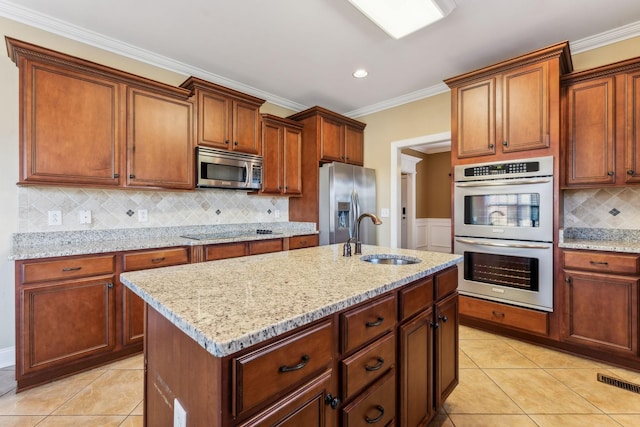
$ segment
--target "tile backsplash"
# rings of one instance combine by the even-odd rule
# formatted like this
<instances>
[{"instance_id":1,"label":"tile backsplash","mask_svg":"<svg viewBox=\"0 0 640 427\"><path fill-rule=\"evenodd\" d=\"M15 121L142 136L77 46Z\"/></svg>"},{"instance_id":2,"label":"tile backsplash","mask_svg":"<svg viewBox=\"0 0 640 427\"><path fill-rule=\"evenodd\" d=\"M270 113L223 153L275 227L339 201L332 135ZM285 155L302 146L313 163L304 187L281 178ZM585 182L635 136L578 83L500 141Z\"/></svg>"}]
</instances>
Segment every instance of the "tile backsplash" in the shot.
<instances>
[{"instance_id":1,"label":"tile backsplash","mask_svg":"<svg viewBox=\"0 0 640 427\"><path fill-rule=\"evenodd\" d=\"M574 190L564 190L564 220L563 227L623 229L640 229L640 188L630 187L614 187L609 188Z\"/></svg>"},{"instance_id":2,"label":"tile backsplash","mask_svg":"<svg viewBox=\"0 0 640 427\"><path fill-rule=\"evenodd\" d=\"M204 189L191 192L147 191L53 187L18 187L18 203L19 209L18 232L62 231L75 230L153 227L276 222L288 221L288 198L250 195L243 191L215 189ZM62 225L48 225L48 211L60 211L62 215ZM91 224L80 224L80 212L91 211ZM147 222L139 222L138 210L147 210Z\"/></svg>"}]
</instances>

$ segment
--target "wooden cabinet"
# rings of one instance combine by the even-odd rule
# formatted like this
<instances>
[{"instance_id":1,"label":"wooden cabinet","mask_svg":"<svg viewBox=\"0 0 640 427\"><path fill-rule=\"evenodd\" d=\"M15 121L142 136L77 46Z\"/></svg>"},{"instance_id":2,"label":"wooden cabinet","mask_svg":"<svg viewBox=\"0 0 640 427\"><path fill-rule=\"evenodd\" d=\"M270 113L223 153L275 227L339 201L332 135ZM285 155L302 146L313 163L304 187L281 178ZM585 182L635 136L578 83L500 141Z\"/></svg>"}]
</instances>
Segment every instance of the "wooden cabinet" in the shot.
<instances>
[{"instance_id":1,"label":"wooden cabinet","mask_svg":"<svg viewBox=\"0 0 640 427\"><path fill-rule=\"evenodd\" d=\"M326 109L317 106L287 117L303 124L302 139L302 184L303 192L301 196L289 199L289 221L313 222L318 223L319 201L319 166L323 163L335 161L359 165L363 165L363 156L364 132L365 124L338 114Z\"/></svg>"},{"instance_id":2,"label":"wooden cabinet","mask_svg":"<svg viewBox=\"0 0 640 427\"><path fill-rule=\"evenodd\" d=\"M187 102L189 91L146 79L84 60L12 39L6 39L10 56L20 69L20 115L21 123L20 172L19 183L109 187L125 186L182 189L193 189L192 129L191 104Z\"/></svg>"},{"instance_id":3,"label":"wooden cabinet","mask_svg":"<svg viewBox=\"0 0 640 427\"><path fill-rule=\"evenodd\" d=\"M154 187L184 189L192 189L194 185L194 163L192 125L193 121L192 112L193 106L191 102L160 94L147 90L130 87L127 91L127 177L126 185L130 187Z\"/></svg>"},{"instance_id":4,"label":"wooden cabinet","mask_svg":"<svg viewBox=\"0 0 640 427\"><path fill-rule=\"evenodd\" d=\"M495 325L538 335L545 336L549 334L549 314L545 312L500 303L461 295L459 311L460 315L467 319L476 320L488 324Z\"/></svg>"},{"instance_id":5,"label":"wooden cabinet","mask_svg":"<svg viewBox=\"0 0 640 427\"><path fill-rule=\"evenodd\" d=\"M156 250L130 252L122 255L122 268L123 272L141 270L189 263L188 253L186 248L169 248ZM120 285L121 290L122 304L123 345L128 345L142 343L144 332L144 301L127 288Z\"/></svg>"},{"instance_id":6,"label":"wooden cabinet","mask_svg":"<svg viewBox=\"0 0 640 427\"><path fill-rule=\"evenodd\" d=\"M267 194L298 195L302 193L302 125L296 122L263 113L262 118L262 138L263 172L261 193Z\"/></svg>"},{"instance_id":7,"label":"wooden cabinet","mask_svg":"<svg viewBox=\"0 0 640 427\"><path fill-rule=\"evenodd\" d=\"M564 250L563 255L563 284L564 312L561 336L563 341L591 349L634 357L638 357L639 323L640 255L608 253L589 251L576 251Z\"/></svg>"},{"instance_id":8,"label":"wooden cabinet","mask_svg":"<svg viewBox=\"0 0 640 427\"><path fill-rule=\"evenodd\" d=\"M223 87L191 76L180 86L191 91L196 104L197 114L197 122L196 141L197 145L261 155L260 115L259 110L264 100Z\"/></svg>"},{"instance_id":9,"label":"wooden cabinet","mask_svg":"<svg viewBox=\"0 0 640 427\"><path fill-rule=\"evenodd\" d=\"M640 132L635 119L640 109L640 58L634 59L567 75L562 78L563 117L565 118L563 138L564 176L563 184L568 188L634 184L640 182Z\"/></svg>"},{"instance_id":10,"label":"wooden cabinet","mask_svg":"<svg viewBox=\"0 0 640 427\"><path fill-rule=\"evenodd\" d=\"M107 357L117 348L116 331L115 255L101 255L97 256L75 257L43 261L17 261L16 266L16 379L21 389L77 371Z\"/></svg>"},{"instance_id":11,"label":"wooden cabinet","mask_svg":"<svg viewBox=\"0 0 640 427\"><path fill-rule=\"evenodd\" d=\"M452 126L452 161L483 156L495 156L496 160L526 156L521 152L532 150L547 150L543 152L536 151L535 156L553 154L552 146L558 147L560 138L559 109L559 76L572 70L568 44L564 42L515 58L459 76L444 81L451 88Z\"/></svg>"},{"instance_id":12,"label":"wooden cabinet","mask_svg":"<svg viewBox=\"0 0 640 427\"><path fill-rule=\"evenodd\" d=\"M399 426L410 426L427 425L442 405L444 401L458 383L458 317L457 268L454 267L422 280L400 291L401 323L398 330L399 340Z\"/></svg>"},{"instance_id":13,"label":"wooden cabinet","mask_svg":"<svg viewBox=\"0 0 640 427\"><path fill-rule=\"evenodd\" d=\"M289 238L289 250L300 249L310 247L318 246L319 242L319 238L318 234L310 234L312 235L294 236Z\"/></svg>"}]
</instances>

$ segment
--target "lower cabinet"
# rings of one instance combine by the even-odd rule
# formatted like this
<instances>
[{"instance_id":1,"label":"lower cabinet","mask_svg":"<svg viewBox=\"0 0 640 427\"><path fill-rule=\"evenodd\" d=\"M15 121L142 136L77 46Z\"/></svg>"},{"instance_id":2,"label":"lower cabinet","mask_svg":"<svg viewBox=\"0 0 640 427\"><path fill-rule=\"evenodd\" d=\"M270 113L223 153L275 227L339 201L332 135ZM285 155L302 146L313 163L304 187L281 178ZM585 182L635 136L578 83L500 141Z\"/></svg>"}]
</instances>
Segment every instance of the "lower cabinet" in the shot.
<instances>
[{"instance_id":1,"label":"lower cabinet","mask_svg":"<svg viewBox=\"0 0 640 427\"><path fill-rule=\"evenodd\" d=\"M426 426L458 382L458 295L454 285L457 281L457 267L452 267L319 320L223 358L214 357L154 309L147 305L147 345L145 349L145 413L147 425L171 425L174 398L188 411L191 426L278 426L303 427Z\"/></svg>"},{"instance_id":2,"label":"lower cabinet","mask_svg":"<svg viewBox=\"0 0 640 427\"><path fill-rule=\"evenodd\" d=\"M565 250L563 253L564 297L564 313L561 337L563 341L590 349L602 351L623 356L639 357L639 322L640 256L632 254L620 254L591 251L573 251Z\"/></svg>"}]
</instances>

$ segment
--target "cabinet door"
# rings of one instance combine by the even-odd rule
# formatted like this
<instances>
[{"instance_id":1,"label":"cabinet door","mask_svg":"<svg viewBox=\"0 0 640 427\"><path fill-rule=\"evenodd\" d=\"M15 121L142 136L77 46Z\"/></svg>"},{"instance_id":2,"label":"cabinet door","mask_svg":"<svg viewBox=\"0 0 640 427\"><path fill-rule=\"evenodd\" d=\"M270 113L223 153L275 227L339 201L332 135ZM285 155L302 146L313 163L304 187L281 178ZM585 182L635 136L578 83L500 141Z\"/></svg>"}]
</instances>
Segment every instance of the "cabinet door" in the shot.
<instances>
[{"instance_id":1,"label":"cabinet door","mask_svg":"<svg viewBox=\"0 0 640 427\"><path fill-rule=\"evenodd\" d=\"M232 108L231 107L231 101L228 97L215 93L203 91L198 91L198 130L197 145L221 149L230 149L231 128L230 130Z\"/></svg>"},{"instance_id":2,"label":"cabinet door","mask_svg":"<svg viewBox=\"0 0 640 427\"><path fill-rule=\"evenodd\" d=\"M504 74L502 78L502 140L502 152L511 152L544 148L549 147L549 125L548 64L545 62L521 68Z\"/></svg>"},{"instance_id":3,"label":"cabinet door","mask_svg":"<svg viewBox=\"0 0 640 427\"><path fill-rule=\"evenodd\" d=\"M351 164L363 166L364 162L364 134L362 130L346 125L345 128L345 162Z\"/></svg>"},{"instance_id":4,"label":"cabinet door","mask_svg":"<svg viewBox=\"0 0 640 427\"><path fill-rule=\"evenodd\" d=\"M283 154L282 175L284 187L283 193L289 195L298 195L302 193L302 173L301 169L302 155L302 131L298 129L292 129L285 127L283 137Z\"/></svg>"},{"instance_id":5,"label":"cabinet door","mask_svg":"<svg viewBox=\"0 0 640 427\"><path fill-rule=\"evenodd\" d=\"M193 189L193 166L194 158L192 146L192 103L135 88L129 88L128 93L127 143L128 165L127 185L130 186Z\"/></svg>"},{"instance_id":6,"label":"cabinet door","mask_svg":"<svg viewBox=\"0 0 640 427\"><path fill-rule=\"evenodd\" d=\"M413 427L426 424L432 417L434 412L434 394L433 345L434 341L433 334L433 309L429 308L412 320L400 326L399 331L399 362L400 366L399 395L399 425L403 427Z\"/></svg>"},{"instance_id":7,"label":"cabinet door","mask_svg":"<svg viewBox=\"0 0 640 427\"><path fill-rule=\"evenodd\" d=\"M233 122L233 150L251 154L261 155L260 126L259 107L249 103L233 100L233 114L232 118Z\"/></svg>"},{"instance_id":8,"label":"cabinet door","mask_svg":"<svg viewBox=\"0 0 640 427\"><path fill-rule=\"evenodd\" d=\"M581 273L565 270L564 295L564 323L562 331L562 337L564 341L573 343L599 350L626 355L638 356L638 279L620 276L588 273Z\"/></svg>"},{"instance_id":9,"label":"cabinet door","mask_svg":"<svg viewBox=\"0 0 640 427\"><path fill-rule=\"evenodd\" d=\"M320 116L320 161L330 162L334 161L343 162L344 160L343 145L343 127L342 123Z\"/></svg>"},{"instance_id":10,"label":"cabinet door","mask_svg":"<svg viewBox=\"0 0 640 427\"><path fill-rule=\"evenodd\" d=\"M626 145L625 168L625 183L636 183L640 182L640 72L636 72L627 75L627 81L626 83L627 93L626 97L627 101L625 118L626 130Z\"/></svg>"},{"instance_id":11,"label":"cabinet door","mask_svg":"<svg viewBox=\"0 0 640 427\"><path fill-rule=\"evenodd\" d=\"M116 316L115 311L114 276L103 276L99 278L72 281L48 285L24 286L20 293L20 307L19 332L22 336L23 350L19 355L22 359L19 364L19 376L64 365L83 358L109 352L116 346L115 334Z\"/></svg>"},{"instance_id":12,"label":"cabinet door","mask_svg":"<svg viewBox=\"0 0 640 427\"><path fill-rule=\"evenodd\" d=\"M263 163L262 186L262 193L269 193L280 194L282 189L282 159L283 155L282 150L282 141L284 129L280 125L269 123L265 121L263 124L263 134L262 138L263 150Z\"/></svg>"},{"instance_id":13,"label":"cabinet door","mask_svg":"<svg viewBox=\"0 0 640 427\"><path fill-rule=\"evenodd\" d=\"M491 78L486 80L477 82L458 88L456 102L457 114L452 115L457 122L452 123L457 139L457 157L462 158L489 155L495 154L496 132L496 78Z\"/></svg>"},{"instance_id":14,"label":"cabinet door","mask_svg":"<svg viewBox=\"0 0 640 427\"><path fill-rule=\"evenodd\" d=\"M436 408L440 407L449 395L458 384L458 369L459 365L458 344L458 327L459 323L458 312L458 295L456 293L437 303L435 307L435 318L437 324L435 345L437 350L435 363L436 369L435 374L436 390L435 388Z\"/></svg>"},{"instance_id":15,"label":"cabinet door","mask_svg":"<svg viewBox=\"0 0 640 427\"><path fill-rule=\"evenodd\" d=\"M115 186L120 184L120 170L119 153L121 141L120 111L121 89L118 83L81 73L43 64L28 62L21 69L21 137L22 141L20 182L84 184Z\"/></svg>"},{"instance_id":16,"label":"cabinet door","mask_svg":"<svg viewBox=\"0 0 640 427\"><path fill-rule=\"evenodd\" d=\"M613 76L575 84L566 88L567 114L565 150L566 154L566 182L568 186L575 185L598 184L613 184L615 180L615 122L614 113L615 85Z\"/></svg>"}]
</instances>

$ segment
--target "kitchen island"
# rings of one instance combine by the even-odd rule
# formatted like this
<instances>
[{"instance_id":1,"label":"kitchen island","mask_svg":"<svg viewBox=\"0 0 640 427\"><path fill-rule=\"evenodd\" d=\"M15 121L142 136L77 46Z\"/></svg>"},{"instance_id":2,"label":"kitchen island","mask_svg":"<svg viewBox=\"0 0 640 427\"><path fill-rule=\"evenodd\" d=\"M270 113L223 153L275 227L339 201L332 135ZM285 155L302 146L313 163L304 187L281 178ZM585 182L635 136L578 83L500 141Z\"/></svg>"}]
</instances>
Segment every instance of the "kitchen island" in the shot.
<instances>
[{"instance_id":1,"label":"kitchen island","mask_svg":"<svg viewBox=\"0 0 640 427\"><path fill-rule=\"evenodd\" d=\"M283 422L287 425L357 425L377 420L380 424L413 425L428 420L457 383L457 264L462 258L456 255L368 246L363 246L363 255L388 254L405 259L420 258L420 263L400 265L378 265L363 261L360 256L342 257L342 245L333 245L233 259L124 273L120 280L146 302L145 357L145 424L149 426L171 425L177 403L184 408L188 426L262 425Z\"/></svg>"}]
</instances>

